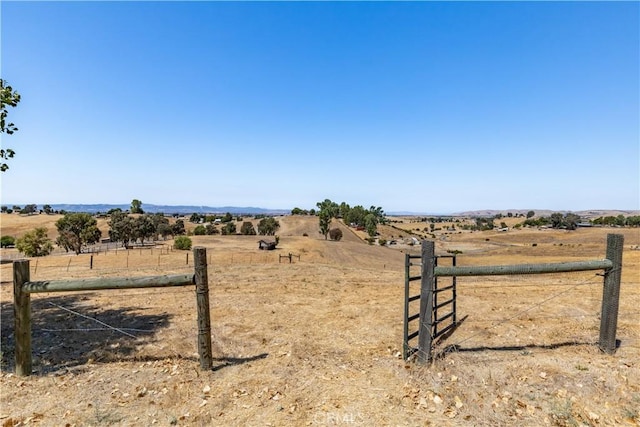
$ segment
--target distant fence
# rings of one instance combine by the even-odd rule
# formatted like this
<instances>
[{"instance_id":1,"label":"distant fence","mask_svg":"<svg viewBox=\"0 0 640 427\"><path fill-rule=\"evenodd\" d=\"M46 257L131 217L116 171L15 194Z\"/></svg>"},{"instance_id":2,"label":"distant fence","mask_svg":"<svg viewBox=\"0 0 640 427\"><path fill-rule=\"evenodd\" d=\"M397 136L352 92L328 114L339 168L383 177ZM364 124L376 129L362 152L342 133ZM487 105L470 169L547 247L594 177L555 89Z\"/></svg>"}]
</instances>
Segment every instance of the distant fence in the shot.
<instances>
[{"instance_id":1,"label":"distant fence","mask_svg":"<svg viewBox=\"0 0 640 427\"><path fill-rule=\"evenodd\" d=\"M621 276L623 244L623 235L609 234L607 238L606 258L601 260L556 263L482 266L457 266L453 257L453 266L438 266L438 258L435 254L435 243L431 241L422 241L422 255L406 255L405 264L405 295L403 352L405 360L416 352L418 361L425 362L432 360L432 346L435 339L447 332L451 333L458 325L456 321L456 277L558 273L595 270L604 270L603 294L601 308L599 346L603 352L610 354L615 352ZM410 260L420 258L421 274L412 276L410 268L414 263ZM420 280L420 294L410 295L410 282ZM438 287L438 277L450 277L454 279L450 286ZM451 291L448 301L438 302L438 294L443 291ZM410 304L414 301L420 301L419 313L410 314ZM411 321L419 320L418 330L410 332ZM438 326L446 319L454 319L452 323L438 330ZM444 307L451 310L444 315L439 315L438 310ZM410 344L415 338L419 339L417 346Z\"/></svg>"},{"instance_id":2,"label":"distant fence","mask_svg":"<svg viewBox=\"0 0 640 427\"><path fill-rule=\"evenodd\" d=\"M195 269L195 273L191 275L173 275L130 278L99 278L58 281L30 281L29 260L14 261L13 266L14 299L15 353L16 375L25 376L32 374L31 333L31 293L99 290L137 288L183 286L195 285L197 302L198 351L200 360L200 365L203 370L208 370L212 368L212 355L208 279L206 248L197 247L193 250Z\"/></svg>"}]
</instances>

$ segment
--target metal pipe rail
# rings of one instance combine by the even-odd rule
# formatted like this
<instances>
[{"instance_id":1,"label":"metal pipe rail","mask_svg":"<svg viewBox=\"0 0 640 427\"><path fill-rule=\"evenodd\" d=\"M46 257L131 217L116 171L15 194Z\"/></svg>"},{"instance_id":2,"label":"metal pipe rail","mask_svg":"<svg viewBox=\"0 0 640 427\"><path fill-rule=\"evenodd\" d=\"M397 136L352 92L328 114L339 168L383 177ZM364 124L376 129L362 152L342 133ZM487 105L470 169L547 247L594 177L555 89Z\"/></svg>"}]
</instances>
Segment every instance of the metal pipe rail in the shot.
<instances>
[{"instance_id":1,"label":"metal pipe rail","mask_svg":"<svg viewBox=\"0 0 640 427\"><path fill-rule=\"evenodd\" d=\"M434 276L439 277L481 276L504 275L529 274L536 274L555 273L609 269L613 268L613 262L608 259L598 260L558 263L536 264L526 264L483 266L438 266L434 267Z\"/></svg>"}]
</instances>

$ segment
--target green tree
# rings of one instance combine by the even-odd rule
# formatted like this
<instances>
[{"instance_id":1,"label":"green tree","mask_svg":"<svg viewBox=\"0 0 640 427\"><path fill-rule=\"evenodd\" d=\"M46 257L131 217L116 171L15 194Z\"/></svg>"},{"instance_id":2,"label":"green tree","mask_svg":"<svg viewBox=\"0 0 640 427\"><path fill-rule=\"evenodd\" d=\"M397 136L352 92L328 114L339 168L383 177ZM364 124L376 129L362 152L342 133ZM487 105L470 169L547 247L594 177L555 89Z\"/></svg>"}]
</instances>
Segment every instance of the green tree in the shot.
<instances>
[{"instance_id":1,"label":"green tree","mask_svg":"<svg viewBox=\"0 0 640 427\"><path fill-rule=\"evenodd\" d=\"M45 256L51 253L53 249L52 241L47 237L47 229L43 227L39 227L29 232L25 233L22 237L17 239L16 244L16 248L27 256L32 257Z\"/></svg>"},{"instance_id":2,"label":"green tree","mask_svg":"<svg viewBox=\"0 0 640 427\"><path fill-rule=\"evenodd\" d=\"M207 235L212 235L219 234L220 232L216 226L210 223L205 226L205 230Z\"/></svg>"},{"instance_id":3,"label":"green tree","mask_svg":"<svg viewBox=\"0 0 640 427\"><path fill-rule=\"evenodd\" d=\"M0 247L4 248L6 247L15 245L15 241L16 239L12 236L5 235L0 238Z\"/></svg>"},{"instance_id":4,"label":"green tree","mask_svg":"<svg viewBox=\"0 0 640 427\"><path fill-rule=\"evenodd\" d=\"M139 239L142 244L144 243L145 239L150 239L155 235L156 231L156 227L154 223L152 216L148 214L145 214L136 218L135 218L133 222L134 236L135 239Z\"/></svg>"},{"instance_id":5,"label":"green tree","mask_svg":"<svg viewBox=\"0 0 640 427\"><path fill-rule=\"evenodd\" d=\"M362 205L357 205L347 211L345 215L344 214L343 219L349 225L365 227L365 216L367 215L367 211Z\"/></svg>"},{"instance_id":6,"label":"green tree","mask_svg":"<svg viewBox=\"0 0 640 427\"><path fill-rule=\"evenodd\" d=\"M240 231L242 235L256 235L256 231L252 222L248 221L246 221L242 223L242 225Z\"/></svg>"},{"instance_id":7,"label":"green tree","mask_svg":"<svg viewBox=\"0 0 640 427\"><path fill-rule=\"evenodd\" d=\"M342 202L339 207L339 211L338 214L341 218L345 219L347 216L351 208L350 207L346 202Z\"/></svg>"},{"instance_id":8,"label":"green tree","mask_svg":"<svg viewBox=\"0 0 640 427\"><path fill-rule=\"evenodd\" d=\"M365 217L365 229L367 233L370 237L374 237L377 233L377 230L378 218L375 214L371 213L368 213Z\"/></svg>"},{"instance_id":9,"label":"green tree","mask_svg":"<svg viewBox=\"0 0 640 427\"><path fill-rule=\"evenodd\" d=\"M162 213L156 213L151 216L155 229L154 239L157 239L161 235L163 239L167 236L172 234L171 229L168 218Z\"/></svg>"},{"instance_id":10,"label":"green tree","mask_svg":"<svg viewBox=\"0 0 640 427\"><path fill-rule=\"evenodd\" d=\"M169 236L173 236L173 230L171 225L167 222L168 223L161 223L156 226L156 231L157 235L161 237L162 237L164 241Z\"/></svg>"},{"instance_id":11,"label":"green tree","mask_svg":"<svg viewBox=\"0 0 640 427\"><path fill-rule=\"evenodd\" d=\"M533 217L534 215L535 217L535 212L532 210L531 210L527 212L526 217L528 219Z\"/></svg>"},{"instance_id":12,"label":"green tree","mask_svg":"<svg viewBox=\"0 0 640 427\"><path fill-rule=\"evenodd\" d=\"M67 251L72 250L77 254L81 253L83 246L95 243L99 241L101 237L101 232L98 228L96 219L87 213L67 213L55 223L59 234L56 243Z\"/></svg>"},{"instance_id":13,"label":"green tree","mask_svg":"<svg viewBox=\"0 0 640 427\"><path fill-rule=\"evenodd\" d=\"M127 247L132 240L135 240L134 225L133 219L121 210L114 210L111 214L108 224L110 228L109 235L112 242L122 242L122 247Z\"/></svg>"},{"instance_id":14,"label":"green tree","mask_svg":"<svg viewBox=\"0 0 640 427\"><path fill-rule=\"evenodd\" d=\"M141 201L137 199L133 199L131 203L130 212L133 214L143 214L144 212L142 208L142 203Z\"/></svg>"},{"instance_id":15,"label":"green tree","mask_svg":"<svg viewBox=\"0 0 640 427\"><path fill-rule=\"evenodd\" d=\"M325 199L325 200L316 204L318 209L319 225L319 232L327 239L331 224L332 218L336 217L339 211L339 206L334 202L329 199Z\"/></svg>"},{"instance_id":16,"label":"green tree","mask_svg":"<svg viewBox=\"0 0 640 427\"><path fill-rule=\"evenodd\" d=\"M183 235L187 233L185 227L183 219L179 219L171 226L172 230L172 234L175 236Z\"/></svg>"},{"instance_id":17,"label":"green tree","mask_svg":"<svg viewBox=\"0 0 640 427\"><path fill-rule=\"evenodd\" d=\"M204 225L200 224L201 225L198 225L194 228L193 233L195 235L205 235L206 233L206 229Z\"/></svg>"},{"instance_id":18,"label":"green tree","mask_svg":"<svg viewBox=\"0 0 640 427\"><path fill-rule=\"evenodd\" d=\"M231 213L227 212L221 219L221 222L225 223L229 222L233 220L233 215L232 217Z\"/></svg>"},{"instance_id":19,"label":"green tree","mask_svg":"<svg viewBox=\"0 0 640 427\"><path fill-rule=\"evenodd\" d=\"M198 223L201 221L202 217L201 215L197 213L193 213L190 217L189 222L194 223Z\"/></svg>"},{"instance_id":20,"label":"green tree","mask_svg":"<svg viewBox=\"0 0 640 427\"><path fill-rule=\"evenodd\" d=\"M572 213L567 213L564 218L563 221L565 227L569 230L576 230L578 226L578 225L581 221L581 217L579 215Z\"/></svg>"},{"instance_id":21,"label":"green tree","mask_svg":"<svg viewBox=\"0 0 640 427\"><path fill-rule=\"evenodd\" d=\"M634 216L630 216L626 218L626 225L630 227L640 227L640 216L636 215Z\"/></svg>"},{"instance_id":22,"label":"green tree","mask_svg":"<svg viewBox=\"0 0 640 427\"><path fill-rule=\"evenodd\" d=\"M174 248L180 250L190 250L192 246L192 241L189 237L185 236L179 236L175 238L174 243Z\"/></svg>"},{"instance_id":23,"label":"green tree","mask_svg":"<svg viewBox=\"0 0 640 427\"><path fill-rule=\"evenodd\" d=\"M11 122L7 123L6 119L8 114L7 107L16 107L20 101L21 97L4 79L0 79L0 134L5 134L10 135L19 129ZM10 168L6 162L9 159L14 157L15 151L9 148L0 148L0 171L3 172Z\"/></svg>"},{"instance_id":24,"label":"green tree","mask_svg":"<svg viewBox=\"0 0 640 427\"><path fill-rule=\"evenodd\" d=\"M376 222L380 224L384 224L387 222L386 219L385 214L382 208L383 207L376 207L372 205L369 210L369 213L373 214L376 218Z\"/></svg>"},{"instance_id":25,"label":"green tree","mask_svg":"<svg viewBox=\"0 0 640 427\"><path fill-rule=\"evenodd\" d=\"M274 236L277 231L280 227L280 223L276 219L272 217L268 217L261 220L258 225L258 233L261 235L265 235Z\"/></svg>"},{"instance_id":26,"label":"green tree","mask_svg":"<svg viewBox=\"0 0 640 427\"><path fill-rule=\"evenodd\" d=\"M52 208L49 204L45 204L43 207L43 210L45 214L49 215L53 213L53 209Z\"/></svg>"},{"instance_id":27,"label":"green tree","mask_svg":"<svg viewBox=\"0 0 640 427\"><path fill-rule=\"evenodd\" d=\"M563 213L556 213L558 212L550 214L550 218L551 224L553 228L560 228L563 226L564 222L564 218L562 214Z\"/></svg>"},{"instance_id":28,"label":"green tree","mask_svg":"<svg viewBox=\"0 0 640 427\"><path fill-rule=\"evenodd\" d=\"M25 205L25 207L19 212L22 214L30 215L36 213L37 211L37 205L35 204L27 204L29 205Z\"/></svg>"}]
</instances>

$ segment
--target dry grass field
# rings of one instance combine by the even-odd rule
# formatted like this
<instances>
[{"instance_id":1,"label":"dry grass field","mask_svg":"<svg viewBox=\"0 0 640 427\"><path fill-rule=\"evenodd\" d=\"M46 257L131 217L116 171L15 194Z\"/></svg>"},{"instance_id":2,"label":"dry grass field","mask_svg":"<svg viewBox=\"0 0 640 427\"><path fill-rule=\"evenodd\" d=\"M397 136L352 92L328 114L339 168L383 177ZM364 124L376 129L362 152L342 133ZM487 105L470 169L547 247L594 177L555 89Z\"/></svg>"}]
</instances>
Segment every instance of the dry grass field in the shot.
<instances>
[{"instance_id":1,"label":"dry grass field","mask_svg":"<svg viewBox=\"0 0 640 427\"><path fill-rule=\"evenodd\" d=\"M389 247L371 246L343 224L344 239L339 242L326 241L318 234L316 217L281 217L280 243L276 251L258 251L258 236L193 236L194 245L207 247L214 369L206 372L199 369L197 350L196 299L193 287L42 294L32 294L34 375L18 378L13 372L12 264L2 264L0 292L2 368L0 375L0 423L4 426L32 425L53 426L308 426L468 426L589 426L640 425L640 230L591 228L573 231L535 230L436 233L436 252L459 251L458 265L507 264L603 259L607 232L625 234L625 244L618 328L620 346L614 355L605 355L597 349L602 278L593 272L528 276L503 276L458 278L458 317L464 320L452 335L436 345L437 358L427 366L401 360L405 253L419 253L419 247L400 244ZM55 255L31 260L31 280L91 277L118 277L192 273L193 265L186 252L172 250L170 240L151 249L113 250L93 255L93 269L89 269L91 255ZM2 234L18 235L46 221L53 239L55 217L2 215ZM399 228L425 228L408 220L382 232L385 238L398 237ZM278 257L289 253L301 256L290 263Z\"/></svg>"}]
</instances>

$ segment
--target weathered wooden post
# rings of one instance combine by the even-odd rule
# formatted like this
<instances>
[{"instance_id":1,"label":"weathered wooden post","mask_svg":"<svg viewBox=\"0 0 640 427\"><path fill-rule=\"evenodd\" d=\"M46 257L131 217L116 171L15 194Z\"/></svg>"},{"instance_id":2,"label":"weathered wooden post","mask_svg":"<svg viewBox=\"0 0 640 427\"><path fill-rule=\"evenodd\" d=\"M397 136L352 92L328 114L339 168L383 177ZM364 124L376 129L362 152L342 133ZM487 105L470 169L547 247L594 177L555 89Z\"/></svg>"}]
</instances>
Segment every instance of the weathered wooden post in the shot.
<instances>
[{"instance_id":1,"label":"weathered wooden post","mask_svg":"<svg viewBox=\"0 0 640 427\"><path fill-rule=\"evenodd\" d=\"M93 255L91 255L90 258L90 269L93 269Z\"/></svg>"},{"instance_id":2,"label":"weathered wooden post","mask_svg":"<svg viewBox=\"0 0 640 427\"><path fill-rule=\"evenodd\" d=\"M30 294L22 291L23 284L30 281L29 260L19 260L13 263L14 306L14 323L15 345L15 368L17 376L26 376L31 375L32 371L31 346L31 311Z\"/></svg>"},{"instance_id":3,"label":"weathered wooden post","mask_svg":"<svg viewBox=\"0 0 640 427\"><path fill-rule=\"evenodd\" d=\"M198 327L198 349L200 360L200 365L202 370L208 370L212 369L212 354L209 297L208 279L208 275L206 253L206 248L202 247L194 247L195 280L197 299Z\"/></svg>"},{"instance_id":4,"label":"weathered wooden post","mask_svg":"<svg viewBox=\"0 0 640 427\"><path fill-rule=\"evenodd\" d=\"M610 260L613 264L611 268L605 270L603 292L603 296L601 310L601 318L599 342L599 346L602 351L609 354L615 353L616 349L616 335L618 315L620 290L622 259L624 237L620 234L607 234L607 240L606 259Z\"/></svg>"},{"instance_id":5,"label":"weathered wooden post","mask_svg":"<svg viewBox=\"0 0 640 427\"><path fill-rule=\"evenodd\" d=\"M428 362L431 358L432 336L433 322L432 318L433 304L433 294L435 275L434 276L435 262L435 242L424 240L421 247L421 280L420 303L418 346L418 354L417 358L418 362Z\"/></svg>"}]
</instances>

